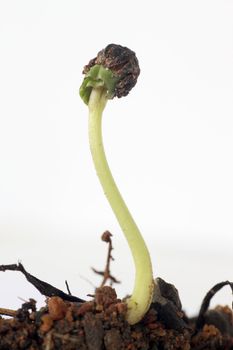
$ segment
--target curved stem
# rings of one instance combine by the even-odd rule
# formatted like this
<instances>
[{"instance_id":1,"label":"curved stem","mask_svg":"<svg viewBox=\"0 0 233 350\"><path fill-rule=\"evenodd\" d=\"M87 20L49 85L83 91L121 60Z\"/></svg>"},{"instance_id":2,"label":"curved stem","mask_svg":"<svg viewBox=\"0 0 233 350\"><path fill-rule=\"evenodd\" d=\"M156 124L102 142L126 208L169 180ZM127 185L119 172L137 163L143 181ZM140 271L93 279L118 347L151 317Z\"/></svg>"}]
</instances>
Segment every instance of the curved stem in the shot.
<instances>
[{"instance_id":1,"label":"curved stem","mask_svg":"<svg viewBox=\"0 0 233 350\"><path fill-rule=\"evenodd\" d=\"M125 203L116 185L108 165L104 150L102 139L102 114L107 101L106 93L106 89L100 88L93 88L89 101L89 139L92 156L98 176L106 196L118 221L121 228L124 233L127 240L133 256L136 271L134 289L131 297L127 300L128 310L127 319L129 323L133 324L139 321L144 315L148 309L151 303L154 285L151 260L148 250L140 232Z\"/></svg>"}]
</instances>

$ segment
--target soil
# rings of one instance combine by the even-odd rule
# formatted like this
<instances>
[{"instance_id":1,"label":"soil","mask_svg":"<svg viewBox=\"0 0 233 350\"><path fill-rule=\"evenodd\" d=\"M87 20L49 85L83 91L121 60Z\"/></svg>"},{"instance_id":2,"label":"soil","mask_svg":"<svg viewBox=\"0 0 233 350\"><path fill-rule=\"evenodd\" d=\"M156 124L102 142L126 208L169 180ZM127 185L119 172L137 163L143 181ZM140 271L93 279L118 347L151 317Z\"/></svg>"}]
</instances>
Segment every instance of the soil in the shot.
<instances>
[{"instance_id":1,"label":"soil","mask_svg":"<svg viewBox=\"0 0 233 350\"><path fill-rule=\"evenodd\" d=\"M142 321L134 326L130 326L125 319L126 305L122 300L118 299L115 290L107 285L97 289L93 300L86 302L76 302L66 301L57 296L48 298L45 306L39 310L36 310L36 303L33 299L23 304L21 308L10 318L0 318L0 350L17 350L21 349L34 350L62 350L136 350L182 349L186 350L193 349L197 350L206 349L233 349L232 309L225 307L218 307L214 310L209 311L205 316L205 322L198 331L195 327L195 320L189 320L182 311L177 311L175 315L170 314L169 308L161 313L161 307L153 303L150 309Z\"/></svg>"},{"instance_id":2,"label":"soil","mask_svg":"<svg viewBox=\"0 0 233 350\"><path fill-rule=\"evenodd\" d=\"M110 261L114 259L111 254L112 250L111 234L107 231L102 235L102 240L108 243L108 250L106 266L104 271L93 270L104 278L100 286L91 297L91 301L85 301L71 294L67 285L68 294L37 278L26 271L22 264L0 265L0 271L18 271L24 274L29 283L33 284L41 293L47 297L45 306L37 310L35 300L31 299L23 304L18 311L0 308L0 350L140 350L173 350L177 349L184 350L233 350L233 311L227 306L219 306L212 310L208 310L211 299L221 288L228 284L233 292L233 283L227 281L216 284L206 295L202 303L198 317L190 319L183 311L177 288L160 278L156 279L153 301L149 310L142 320L135 325L129 325L126 319L127 308L125 301L118 298L114 288L105 285L108 280L112 283L120 282L110 274Z\"/></svg>"}]
</instances>

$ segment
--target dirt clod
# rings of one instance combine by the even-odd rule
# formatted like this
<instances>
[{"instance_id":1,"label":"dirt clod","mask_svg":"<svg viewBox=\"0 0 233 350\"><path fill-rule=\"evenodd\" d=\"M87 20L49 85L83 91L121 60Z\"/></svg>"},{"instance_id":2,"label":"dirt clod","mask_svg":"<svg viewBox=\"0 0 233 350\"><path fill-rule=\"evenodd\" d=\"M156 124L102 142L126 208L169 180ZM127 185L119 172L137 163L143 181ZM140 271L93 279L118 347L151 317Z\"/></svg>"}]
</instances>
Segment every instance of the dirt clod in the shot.
<instances>
[{"instance_id":1,"label":"dirt clod","mask_svg":"<svg viewBox=\"0 0 233 350\"><path fill-rule=\"evenodd\" d=\"M63 318L66 314L67 308L68 308L65 302L59 297L53 297L48 299L48 308L49 314L52 320L59 320Z\"/></svg>"},{"instance_id":2,"label":"dirt clod","mask_svg":"<svg viewBox=\"0 0 233 350\"><path fill-rule=\"evenodd\" d=\"M106 332L104 339L104 343L106 350L110 350L114 349L116 350L121 349L122 342L122 338L119 330L117 329L111 329L107 331Z\"/></svg>"},{"instance_id":3,"label":"dirt clod","mask_svg":"<svg viewBox=\"0 0 233 350\"><path fill-rule=\"evenodd\" d=\"M89 350L101 350L102 348L103 338L104 334L102 320L91 313L87 313L84 317L83 323L85 335L87 346Z\"/></svg>"}]
</instances>

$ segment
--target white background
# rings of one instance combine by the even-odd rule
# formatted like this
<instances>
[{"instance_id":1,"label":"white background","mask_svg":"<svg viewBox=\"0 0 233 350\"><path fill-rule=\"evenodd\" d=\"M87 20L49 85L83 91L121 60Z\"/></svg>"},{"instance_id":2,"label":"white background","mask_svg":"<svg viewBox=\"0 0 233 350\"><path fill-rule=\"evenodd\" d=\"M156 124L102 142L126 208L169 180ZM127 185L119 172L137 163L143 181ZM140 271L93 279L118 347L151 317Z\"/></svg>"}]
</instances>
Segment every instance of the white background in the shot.
<instances>
[{"instance_id":1,"label":"white background","mask_svg":"<svg viewBox=\"0 0 233 350\"><path fill-rule=\"evenodd\" d=\"M233 280L232 266L233 260L233 167L232 163L233 137L233 2L224 0L168 1L119 1L0 0L0 254L0 263L5 264L21 261L30 272L64 290L64 279L68 280L72 293L85 298L101 280L90 271L91 265L100 270L104 267L107 247L100 239L101 233L108 228L113 234L115 261L112 265L112 271L123 283L116 287L120 297L132 291L134 271L128 247L101 189L92 164L87 137L87 108L79 98L78 90L82 80L82 68L100 50L111 42L127 46L136 52L140 62L141 74L137 85L127 98L110 101L106 109L104 119L104 137L107 156L117 183L148 244L153 261L154 273L175 284L180 292L184 308L190 314L197 312L204 294L216 283L226 279ZM18 307L23 299L34 297L41 302L45 299L33 290L20 273L0 273L0 307ZM230 292L227 287L214 302L231 303Z\"/></svg>"}]
</instances>

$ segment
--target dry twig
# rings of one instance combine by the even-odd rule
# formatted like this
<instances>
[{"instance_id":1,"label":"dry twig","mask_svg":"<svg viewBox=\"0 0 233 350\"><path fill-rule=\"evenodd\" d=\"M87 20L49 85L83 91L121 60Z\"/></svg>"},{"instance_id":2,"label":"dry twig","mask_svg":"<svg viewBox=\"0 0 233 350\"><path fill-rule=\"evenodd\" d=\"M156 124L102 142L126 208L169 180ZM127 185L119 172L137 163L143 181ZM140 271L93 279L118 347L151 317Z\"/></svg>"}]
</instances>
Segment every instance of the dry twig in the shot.
<instances>
[{"instance_id":1,"label":"dry twig","mask_svg":"<svg viewBox=\"0 0 233 350\"><path fill-rule=\"evenodd\" d=\"M101 238L104 242L108 243L108 252L107 256L106 265L104 271L100 271L93 268L92 269L95 273L101 276L103 276L103 279L101 284L100 287L102 287L106 284L107 280L110 280L110 284L112 287L113 283L120 283L120 281L115 278L115 277L111 275L110 268L110 264L111 260L115 260L114 259L111 254L113 249L111 237L112 235L109 231L105 231L102 235Z\"/></svg>"},{"instance_id":2,"label":"dry twig","mask_svg":"<svg viewBox=\"0 0 233 350\"><path fill-rule=\"evenodd\" d=\"M17 313L17 311L15 310L8 309L4 308L0 308L0 315L8 316L13 317L15 317Z\"/></svg>"}]
</instances>

